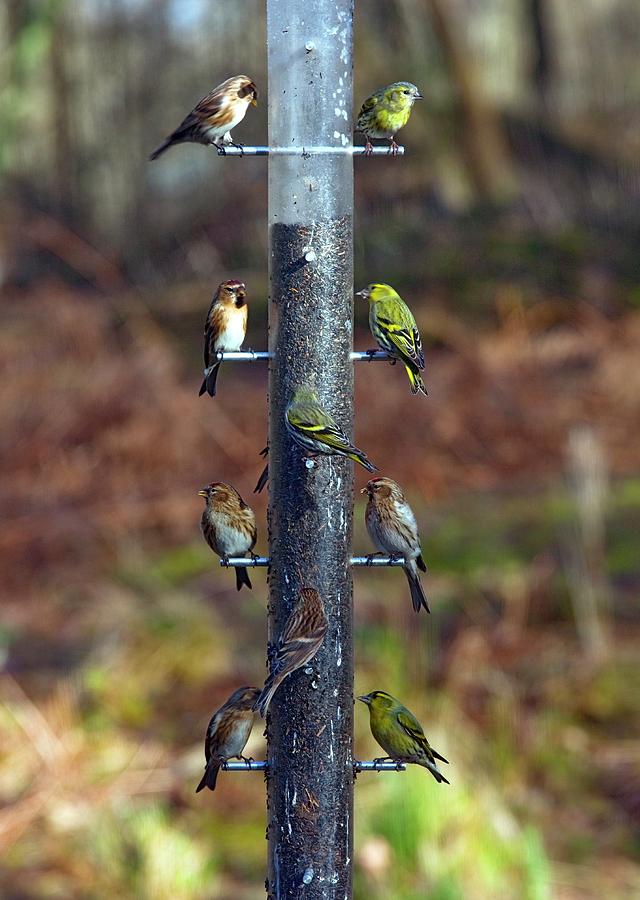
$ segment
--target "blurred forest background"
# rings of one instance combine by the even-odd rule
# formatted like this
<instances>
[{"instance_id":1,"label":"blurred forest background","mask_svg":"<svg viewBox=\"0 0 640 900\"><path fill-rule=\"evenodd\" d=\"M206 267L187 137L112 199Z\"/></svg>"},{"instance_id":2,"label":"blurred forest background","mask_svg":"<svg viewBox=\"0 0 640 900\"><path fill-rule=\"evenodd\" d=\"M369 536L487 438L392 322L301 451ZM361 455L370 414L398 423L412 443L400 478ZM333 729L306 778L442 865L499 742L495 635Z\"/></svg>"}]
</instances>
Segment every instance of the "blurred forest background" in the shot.
<instances>
[{"instance_id":1,"label":"blurred forest background","mask_svg":"<svg viewBox=\"0 0 640 900\"><path fill-rule=\"evenodd\" d=\"M407 491L420 521L433 615L415 621L400 571L355 573L356 690L383 688L401 697L420 717L433 744L450 760L451 788L440 787L423 771L359 777L356 786L356 897L381 900L640 897L640 606L640 254L640 10L635 0L360 0L356 13L356 103L390 80L411 79L426 94L401 137L405 159L356 159L356 288L374 279L392 282L415 311L426 344L429 398L411 398L402 372L379 363L357 366L356 440ZM211 87L232 73L250 73L261 89L260 104L234 133L245 143L266 141L265 15L261 0L0 0L0 228L2 479L0 782L0 894L9 900L113 897L244 900L263 898L265 809L261 775L221 775L216 795L193 794L203 765L202 738L210 713L239 685L263 680L266 592L263 573L255 571L253 593L236 594L232 573L221 570L199 534L200 487L212 479L230 480L256 509L264 552L266 496L252 497L266 431L266 369L260 364L225 364L216 401L200 397L202 324L213 288L226 277L245 279L252 303L247 347L266 347L266 161L219 157L201 146L182 146L150 165L147 155ZM376 754L364 709L357 709L356 753L363 759ZM364 304L356 304L356 347L371 347ZM357 494L355 550L370 551ZM262 757L261 727L257 723L247 752Z\"/></svg>"}]
</instances>

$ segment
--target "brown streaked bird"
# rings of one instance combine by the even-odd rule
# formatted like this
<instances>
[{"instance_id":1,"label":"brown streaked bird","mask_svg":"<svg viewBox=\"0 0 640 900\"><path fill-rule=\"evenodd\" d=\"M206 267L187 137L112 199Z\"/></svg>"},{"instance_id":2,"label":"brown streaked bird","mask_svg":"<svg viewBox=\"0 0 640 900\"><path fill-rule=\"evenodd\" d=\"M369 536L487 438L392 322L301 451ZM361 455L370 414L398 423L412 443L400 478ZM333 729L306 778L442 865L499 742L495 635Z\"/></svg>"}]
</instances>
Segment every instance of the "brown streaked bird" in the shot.
<instances>
[{"instance_id":1,"label":"brown streaked bird","mask_svg":"<svg viewBox=\"0 0 640 900\"><path fill-rule=\"evenodd\" d=\"M231 130L242 121L250 105L257 106L257 89L252 79L245 75L237 75L224 81L203 98L198 103L180 124L151 154L150 160L155 160L171 146L178 143L192 142L215 146L219 153L224 153L224 145L240 146L231 139Z\"/></svg>"},{"instance_id":2,"label":"brown streaked bird","mask_svg":"<svg viewBox=\"0 0 640 900\"><path fill-rule=\"evenodd\" d=\"M204 354L205 376L199 392L200 397L206 392L212 397L216 395L216 383L221 362L217 358L217 351L240 351L246 334L248 314L245 284L237 280L228 280L219 285L213 297L205 320L204 341Z\"/></svg>"},{"instance_id":3,"label":"brown streaked bird","mask_svg":"<svg viewBox=\"0 0 640 900\"><path fill-rule=\"evenodd\" d=\"M298 669L306 665L314 656L322 645L328 626L328 622L322 600L315 588L303 587L300 592L300 596L288 618L276 646L275 654L271 662L270 673L254 706L264 718L274 694L285 678Z\"/></svg>"},{"instance_id":4,"label":"brown streaked bird","mask_svg":"<svg viewBox=\"0 0 640 900\"><path fill-rule=\"evenodd\" d=\"M232 758L245 759L242 754L250 735L254 719L254 705L260 693L260 689L253 687L241 687L235 691L213 715L207 728L205 739L205 772L197 788L196 793L208 787L211 791L215 790L218 772L222 764Z\"/></svg>"},{"instance_id":5,"label":"brown streaked bird","mask_svg":"<svg viewBox=\"0 0 640 900\"><path fill-rule=\"evenodd\" d=\"M422 607L430 613L429 606L419 577L418 568L426 573L426 566L422 557L419 535L415 516L400 487L395 481L387 477L378 477L369 481L361 493L367 494L368 500L365 512L365 520L368 533L377 549L392 556L403 556L405 561L403 567L410 587L413 609L418 613Z\"/></svg>"},{"instance_id":6,"label":"brown streaked bird","mask_svg":"<svg viewBox=\"0 0 640 900\"><path fill-rule=\"evenodd\" d=\"M224 559L233 556L244 556L252 551L257 539L256 519L253 510L244 502L239 494L230 484L215 481L199 491L198 495L205 499L205 507L201 520L201 529L206 542L214 552ZM235 567L237 591L244 585L251 589L252 585L246 568Z\"/></svg>"}]
</instances>

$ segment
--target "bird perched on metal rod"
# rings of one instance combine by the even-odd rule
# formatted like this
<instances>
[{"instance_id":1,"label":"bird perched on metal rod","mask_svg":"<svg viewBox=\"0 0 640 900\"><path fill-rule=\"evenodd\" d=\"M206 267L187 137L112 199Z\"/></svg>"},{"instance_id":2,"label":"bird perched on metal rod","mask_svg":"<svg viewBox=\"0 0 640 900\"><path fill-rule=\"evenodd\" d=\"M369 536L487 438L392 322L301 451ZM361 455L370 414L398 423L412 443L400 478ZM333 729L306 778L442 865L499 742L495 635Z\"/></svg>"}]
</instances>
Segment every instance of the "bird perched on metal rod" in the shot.
<instances>
[{"instance_id":1,"label":"bird perched on metal rod","mask_svg":"<svg viewBox=\"0 0 640 900\"><path fill-rule=\"evenodd\" d=\"M413 394L421 392L427 396L427 391L419 371L424 369L425 363L420 334L413 314L402 298L390 285L382 283L373 283L355 294L369 302L369 325L372 334L381 348L389 354L392 363L398 360L404 364Z\"/></svg>"},{"instance_id":2,"label":"bird perched on metal rod","mask_svg":"<svg viewBox=\"0 0 640 900\"><path fill-rule=\"evenodd\" d=\"M201 529L208 546L224 560L231 556L244 556L252 551L257 539L256 519L253 510L244 502L239 494L231 485L221 482L215 482L198 491L198 495L205 499L205 507L201 519ZM251 589L252 585L245 567L235 567L237 591L244 585Z\"/></svg>"},{"instance_id":3,"label":"bird perched on metal rod","mask_svg":"<svg viewBox=\"0 0 640 900\"><path fill-rule=\"evenodd\" d=\"M237 75L224 81L203 98L198 103L179 125L151 154L150 160L155 160L171 146L178 143L192 142L215 146L220 154L224 154L224 145L242 147L231 139L231 130L242 121L250 105L257 106L257 88L252 79L245 75Z\"/></svg>"},{"instance_id":4,"label":"bird perched on metal rod","mask_svg":"<svg viewBox=\"0 0 640 900\"><path fill-rule=\"evenodd\" d=\"M365 512L365 521L368 533L377 550L395 556L402 556L404 560L403 568L409 583L413 608L418 613L422 607L430 613L429 606L419 577L418 568L426 573L426 567L422 555L417 525L414 513L406 500L402 490L395 481L387 477L378 477L369 481L361 493L367 494L368 500Z\"/></svg>"},{"instance_id":5,"label":"bird perched on metal rod","mask_svg":"<svg viewBox=\"0 0 640 900\"><path fill-rule=\"evenodd\" d=\"M395 156L398 151L398 146L395 140L395 136L399 130L407 124L415 101L423 99L423 96L415 85L409 82L397 82L378 90L365 100L356 120L355 131L364 134L366 139L365 155L371 155L373 148L370 138L389 140L390 144L389 152Z\"/></svg>"},{"instance_id":6,"label":"bird perched on metal rod","mask_svg":"<svg viewBox=\"0 0 640 900\"><path fill-rule=\"evenodd\" d=\"M207 786L212 792L215 788L219 769L223 763L234 757L244 759L242 754L250 735L254 719L254 705L260 692L256 687L241 687L235 691L213 715L207 728L205 739L205 772L196 790L196 794Z\"/></svg>"},{"instance_id":7,"label":"bird perched on metal rod","mask_svg":"<svg viewBox=\"0 0 640 900\"><path fill-rule=\"evenodd\" d=\"M254 707L264 717L274 694L285 678L298 669L306 665L316 654L323 642L328 626L328 622L322 600L315 588L303 587L300 592L300 596L289 616L277 643L270 667L270 673Z\"/></svg>"},{"instance_id":8,"label":"bird perched on metal rod","mask_svg":"<svg viewBox=\"0 0 640 900\"><path fill-rule=\"evenodd\" d=\"M200 397L206 392L212 397L216 395L216 383L221 362L217 357L218 352L240 351L246 334L248 315L248 306L246 300L246 288L243 282L235 280L228 280L219 285L213 297L205 320L204 341L204 358L205 370L204 379L199 392Z\"/></svg>"},{"instance_id":9,"label":"bird perched on metal rod","mask_svg":"<svg viewBox=\"0 0 640 900\"><path fill-rule=\"evenodd\" d=\"M317 396L311 388L303 386L296 390L286 409L285 422L287 430L296 442L301 447L312 457L318 454L346 456L361 465L370 472L376 471L377 467L370 461L364 452L355 447L329 413L320 406Z\"/></svg>"},{"instance_id":10,"label":"bird perched on metal rod","mask_svg":"<svg viewBox=\"0 0 640 900\"><path fill-rule=\"evenodd\" d=\"M448 765L447 760L431 747L417 718L395 698L383 691L374 691L356 698L369 707L371 731L375 739L389 755L389 759L396 762L413 763L427 768L438 782L450 783L438 768L436 759Z\"/></svg>"}]
</instances>

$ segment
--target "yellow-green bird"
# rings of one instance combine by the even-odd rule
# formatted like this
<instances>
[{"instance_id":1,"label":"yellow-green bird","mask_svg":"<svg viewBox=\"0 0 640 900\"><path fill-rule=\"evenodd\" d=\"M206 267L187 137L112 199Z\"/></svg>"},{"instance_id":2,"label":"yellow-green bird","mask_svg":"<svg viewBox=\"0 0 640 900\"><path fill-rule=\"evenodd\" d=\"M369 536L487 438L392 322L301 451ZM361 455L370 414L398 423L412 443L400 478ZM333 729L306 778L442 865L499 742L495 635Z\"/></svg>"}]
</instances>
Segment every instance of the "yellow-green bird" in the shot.
<instances>
[{"instance_id":1,"label":"yellow-green bird","mask_svg":"<svg viewBox=\"0 0 640 900\"><path fill-rule=\"evenodd\" d=\"M374 691L357 698L369 707L371 732L378 743L389 755L389 760L406 763L414 763L427 768L438 782L450 783L439 770L435 760L448 764L448 761L431 747L417 718L395 698L383 691Z\"/></svg>"},{"instance_id":2,"label":"yellow-green bird","mask_svg":"<svg viewBox=\"0 0 640 900\"><path fill-rule=\"evenodd\" d=\"M285 422L287 430L296 442L312 457L318 454L345 456L358 463L371 472L376 471L377 467L369 460L365 453L353 445L340 427L328 412L320 406L316 393L308 386L297 387L286 409Z\"/></svg>"},{"instance_id":3,"label":"yellow-green bird","mask_svg":"<svg viewBox=\"0 0 640 900\"><path fill-rule=\"evenodd\" d=\"M389 354L393 361L398 360L404 364L413 394L421 392L427 396L427 390L420 374L425 365L424 356L420 334L414 317L407 305L393 287L384 283L373 283L356 294L369 302L369 325L372 334L381 348Z\"/></svg>"},{"instance_id":4,"label":"yellow-green bird","mask_svg":"<svg viewBox=\"0 0 640 900\"><path fill-rule=\"evenodd\" d=\"M355 131L364 134L366 139L365 155L371 155L373 148L370 138L390 140L389 152L396 156L398 150L398 146L395 140L396 133L407 124L415 101L424 99L418 88L413 83L401 81L387 86L378 90L365 100L356 121Z\"/></svg>"}]
</instances>

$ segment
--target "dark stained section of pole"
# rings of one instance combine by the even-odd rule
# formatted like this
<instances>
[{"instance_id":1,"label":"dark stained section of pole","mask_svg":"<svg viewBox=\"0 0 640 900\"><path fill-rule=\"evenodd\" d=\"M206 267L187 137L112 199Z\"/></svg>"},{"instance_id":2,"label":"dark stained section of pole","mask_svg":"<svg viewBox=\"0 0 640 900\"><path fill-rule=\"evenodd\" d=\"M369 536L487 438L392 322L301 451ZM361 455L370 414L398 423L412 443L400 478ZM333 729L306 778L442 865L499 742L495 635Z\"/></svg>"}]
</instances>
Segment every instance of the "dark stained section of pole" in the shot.
<instances>
[{"instance_id":1,"label":"dark stained section of pole","mask_svg":"<svg viewBox=\"0 0 640 900\"><path fill-rule=\"evenodd\" d=\"M350 435L353 422L353 364L351 360L353 319L352 224L353 196L353 164L351 154L340 152L318 156L269 156L270 271L269 348L271 352L269 388L269 531L271 566L269 580L269 640L275 643L303 585L319 590L330 623L323 645L309 665L288 677L272 699L268 717L268 825L269 859L267 891L270 898L351 898L353 767L352 754L353 686L351 548L354 463L342 458L319 457L310 468L283 425L286 406L295 388L306 383L315 389L321 403ZM269 142L271 146L333 146L340 151L352 141L352 0L319 0L313 4L282 0L268 0L269 88Z\"/></svg>"}]
</instances>

